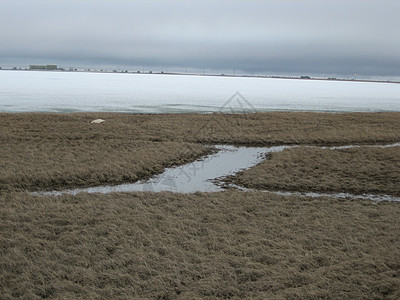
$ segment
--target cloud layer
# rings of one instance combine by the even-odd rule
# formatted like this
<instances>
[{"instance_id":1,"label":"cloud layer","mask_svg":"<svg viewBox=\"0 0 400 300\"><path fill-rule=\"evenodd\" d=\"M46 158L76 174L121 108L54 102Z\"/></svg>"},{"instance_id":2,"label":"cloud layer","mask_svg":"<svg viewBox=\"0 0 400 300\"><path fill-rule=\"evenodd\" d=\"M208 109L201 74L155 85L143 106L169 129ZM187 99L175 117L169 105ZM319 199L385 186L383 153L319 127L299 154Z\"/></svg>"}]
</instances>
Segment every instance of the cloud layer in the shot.
<instances>
[{"instance_id":1,"label":"cloud layer","mask_svg":"<svg viewBox=\"0 0 400 300\"><path fill-rule=\"evenodd\" d=\"M48 62L60 64L136 66L190 68L217 70L235 69L243 72L266 73L321 73L381 75L400 76L400 41L398 37L400 0L335 0L329 1L307 0L216 0L212 1L156 0L139 1L117 0L62 0L58 1L44 0L7 0L0 2L0 64Z\"/></svg>"}]
</instances>

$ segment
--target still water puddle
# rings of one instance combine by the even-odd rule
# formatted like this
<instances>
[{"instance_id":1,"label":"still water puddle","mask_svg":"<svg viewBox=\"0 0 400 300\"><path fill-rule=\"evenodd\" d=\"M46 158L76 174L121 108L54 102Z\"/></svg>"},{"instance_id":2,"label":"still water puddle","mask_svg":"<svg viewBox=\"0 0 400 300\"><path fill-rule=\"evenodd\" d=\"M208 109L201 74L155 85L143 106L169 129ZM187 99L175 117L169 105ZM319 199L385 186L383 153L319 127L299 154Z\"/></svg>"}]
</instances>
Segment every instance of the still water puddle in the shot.
<instances>
[{"instance_id":1,"label":"still water puddle","mask_svg":"<svg viewBox=\"0 0 400 300\"><path fill-rule=\"evenodd\" d=\"M176 167L168 168L161 174L157 175L146 181L141 181L130 184L124 184L113 186L104 186L47 192L41 193L49 195L74 194L83 192L90 193L130 192L135 191L149 191L154 192L169 191L181 193L208 192L214 192L223 191L222 187L215 183L215 179L226 176L233 175L239 171L253 167L265 159L266 154L272 152L278 152L293 146L260 147L240 147L221 145L215 146L219 151L204 158L188 164Z\"/></svg>"},{"instance_id":2,"label":"still water puddle","mask_svg":"<svg viewBox=\"0 0 400 300\"><path fill-rule=\"evenodd\" d=\"M163 173L155 176L148 180L138 182L134 183L111 186L100 186L96 187L72 189L60 191L38 192L33 194L52 195L87 193L133 192L138 191L160 192L167 191L182 193L207 192L216 192L224 190L219 179L233 175L243 170L248 169L258 164L263 161L268 153L279 152L289 148L301 147L297 145L287 145L268 147L240 147L225 145L216 145L218 152L207 156L194 162L184 165L165 169ZM317 197L326 196L340 198L367 199L378 201L400 201L399 197L384 195L354 195L346 193L316 193L312 192L306 193L298 192L276 191L264 191L284 195L299 195L311 197ZM318 147L322 149L346 149L360 147L380 147L382 148L400 146L400 143L386 145L368 145L364 146L354 145L326 147ZM234 185L228 185L228 186L245 191L253 191L249 189ZM318 146L305 146L308 147L316 147Z\"/></svg>"}]
</instances>

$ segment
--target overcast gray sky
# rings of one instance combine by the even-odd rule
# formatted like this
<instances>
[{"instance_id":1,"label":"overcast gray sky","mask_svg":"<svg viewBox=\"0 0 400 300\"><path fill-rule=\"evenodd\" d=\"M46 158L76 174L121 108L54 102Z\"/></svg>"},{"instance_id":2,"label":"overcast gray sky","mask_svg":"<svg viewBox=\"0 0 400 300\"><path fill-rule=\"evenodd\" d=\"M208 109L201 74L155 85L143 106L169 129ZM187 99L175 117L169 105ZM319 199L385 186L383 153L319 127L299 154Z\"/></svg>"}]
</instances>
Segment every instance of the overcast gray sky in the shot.
<instances>
[{"instance_id":1,"label":"overcast gray sky","mask_svg":"<svg viewBox=\"0 0 400 300\"><path fill-rule=\"evenodd\" d=\"M239 72L260 74L291 73L352 74L400 76L400 0L220 0L148 0L144 1L122 0L0 0L0 65L26 65L38 63L53 63L63 66L119 66L123 68L133 68L143 65L147 68L192 69L205 69L214 71L235 70Z\"/></svg>"}]
</instances>

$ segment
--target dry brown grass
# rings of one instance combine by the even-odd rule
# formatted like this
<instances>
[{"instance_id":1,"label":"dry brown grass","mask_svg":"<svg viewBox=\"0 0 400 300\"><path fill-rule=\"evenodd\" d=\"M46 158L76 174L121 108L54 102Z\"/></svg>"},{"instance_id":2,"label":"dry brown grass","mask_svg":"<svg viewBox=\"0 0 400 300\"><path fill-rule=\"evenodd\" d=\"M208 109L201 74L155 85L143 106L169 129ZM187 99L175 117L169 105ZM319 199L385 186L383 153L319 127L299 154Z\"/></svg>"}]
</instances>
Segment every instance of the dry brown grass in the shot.
<instances>
[{"instance_id":1,"label":"dry brown grass","mask_svg":"<svg viewBox=\"0 0 400 300\"><path fill-rule=\"evenodd\" d=\"M0 229L0 293L2 299L38 299L42 298L65 299L213 299L217 298L278 299L400 299L400 203L374 203L366 201L337 200L326 198L313 199L298 197L286 197L262 193L247 193L234 191L213 194L200 194L144 193L96 195L81 194L76 196L32 196L25 193L8 193L1 196Z\"/></svg>"},{"instance_id":2,"label":"dry brown grass","mask_svg":"<svg viewBox=\"0 0 400 300\"><path fill-rule=\"evenodd\" d=\"M160 172L167 166L184 163L210 151L197 144L225 143L257 145L288 144L311 144L388 143L400 140L400 113L323 114L319 113L279 113L275 112L239 115L214 114L210 115L141 115L105 113L51 114L30 113L24 114L0 114L0 190L7 190L63 188L104 184L115 184L143 179ZM102 118L107 121L102 124L90 124L90 120Z\"/></svg>"},{"instance_id":3,"label":"dry brown grass","mask_svg":"<svg viewBox=\"0 0 400 300\"><path fill-rule=\"evenodd\" d=\"M123 123L120 119L118 125L108 120L109 126L105 124L90 124L91 117L78 115L17 114L1 114L0 119L0 139L2 147L0 153L0 190L23 190L62 189L62 188L131 182L150 177L155 174L162 172L164 168L189 162L212 151L198 144L188 143L180 141L155 141L150 137L135 131L136 126L131 126L133 132L122 131Z\"/></svg>"},{"instance_id":4,"label":"dry brown grass","mask_svg":"<svg viewBox=\"0 0 400 300\"><path fill-rule=\"evenodd\" d=\"M116 139L103 140L98 138L93 138L89 140L71 140L15 142L6 143L3 147L2 160L0 164L0 189L9 190L37 190L53 188L57 189L71 187L100 185L105 184L114 184L126 182L134 182L140 179L148 178L163 171L165 167L185 163L193 160L210 152L211 150L196 144L177 142L153 142Z\"/></svg>"},{"instance_id":5,"label":"dry brown grass","mask_svg":"<svg viewBox=\"0 0 400 300\"><path fill-rule=\"evenodd\" d=\"M376 114L268 113L249 115L140 115L92 114L0 114L0 299L75 299L211 299L220 298L277 299L400 299L400 235L400 203L379 203L321 198L286 197L258 192L248 193L233 191L211 194L142 193L95 195L33 196L17 190L62 188L134 181L162 171L164 167L192 160L208 151L200 144L223 143L258 145L287 144L364 144L396 142L400 140L400 113ZM367 152L358 160L372 160L375 166L386 166L394 160L390 153ZM370 181L381 190L389 188L385 177ZM351 153L344 151L341 156L329 158L342 164L348 162ZM88 124L95 118L105 118L105 124ZM324 166L329 172L335 171Z\"/></svg>"},{"instance_id":6,"label":"dry brown grass","mask_svg":"<svg viewBox=\"0 0 400 300\"><path fill-rule=\"evenodd\" d=\"M348 192L356 194L370 193L375 194L387 194L400 196L400 147L386 148L376 148L366 147L334 150L305 147L286 149L282 152L274 153L266 160L260 164L235 176L232 180L237 184L252 188L271 190L308 191L323 192Z\"/></svg>"},{"instance_id":7,"label":"dry brown grass","mask_svg":"<svg viewBox=\"0 0 400 300\"><path fill-rule=\"evenodd\" d=\"M228 114L210 114L206 115L190 114L169 115L165 114L150 115L105 113L47 114L0 114L1 138L5 141L30 141L35 140L46 141L69 140L116 139L158 141L180 141L212 144L221 143L262 145L283 144L345 144L358 143L362 144L377 143L386 143L400 141L400 113L362 113L340 114L292 112L273 112L269 113L241 114L234 115ZM92 119L101 118L107 121L103 124L88 124Z\"/></svg>"}]
</instances>

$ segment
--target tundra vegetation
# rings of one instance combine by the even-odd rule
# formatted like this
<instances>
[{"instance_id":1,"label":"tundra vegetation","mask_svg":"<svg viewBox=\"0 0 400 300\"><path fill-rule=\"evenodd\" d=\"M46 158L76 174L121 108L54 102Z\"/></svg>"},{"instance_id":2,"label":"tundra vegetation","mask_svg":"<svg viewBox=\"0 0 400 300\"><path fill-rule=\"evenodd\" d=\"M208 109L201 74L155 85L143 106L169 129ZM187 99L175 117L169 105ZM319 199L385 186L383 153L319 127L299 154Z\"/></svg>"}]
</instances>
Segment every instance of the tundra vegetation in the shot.
<instances>
[{"instance_id":1,"label":"tundra vegetation","mask_svg":"<svg viewBox=\"0 0 400 300\"><path fill-rule=\"evenodd\" d=\"M325 149L305 147L286 149L281 152L270 154L265 161L250 169L241 172L231 179L235 184L249 188L274 191L327 192L342 192L356 194L382 194L400 196L400 145L396 147L384 148L365 147L345 149Z\"/></svg>"},{"instance_id":2,"label":"tundra vegetation","mask_svg":"<svg viewBox=\"0 0 400 300\"><path fill-rule=\"evenodd\" d=\"M212 151L207 145L217 144L258 145L311 145L388 144L400 141L400 113L366 113L344 114L296 113L277 112L233 115L218 114L202 115L142 115L103 113L54 114L0 114L0 294L2 299L72 299L76 298L151 299L213 299L217 298L282 299L400 299L400 203L320 197L282 196L256 191L263 188L291 190L338 191L399 195L399 148L361 148L334 150L300 147L272 154L265 162L232 178L242 185L254 188L253 192L229 190L223 192L186 194L138 192L132 193L86 194L56 196L32 195L29 191L59 189L129 182L150 177L167 167L191 161ZM105 119L103 124L89 124L93 119Z\"/></svg>"}]
</instances>

